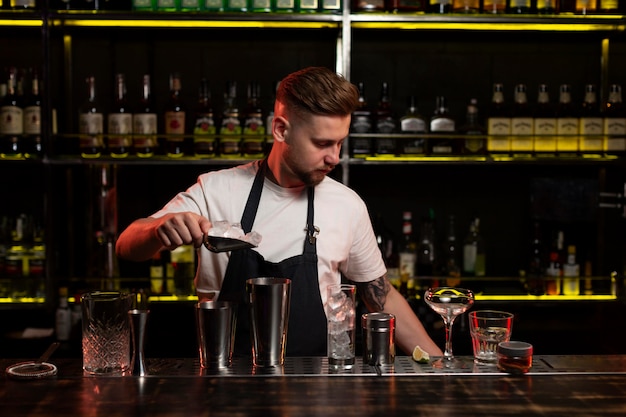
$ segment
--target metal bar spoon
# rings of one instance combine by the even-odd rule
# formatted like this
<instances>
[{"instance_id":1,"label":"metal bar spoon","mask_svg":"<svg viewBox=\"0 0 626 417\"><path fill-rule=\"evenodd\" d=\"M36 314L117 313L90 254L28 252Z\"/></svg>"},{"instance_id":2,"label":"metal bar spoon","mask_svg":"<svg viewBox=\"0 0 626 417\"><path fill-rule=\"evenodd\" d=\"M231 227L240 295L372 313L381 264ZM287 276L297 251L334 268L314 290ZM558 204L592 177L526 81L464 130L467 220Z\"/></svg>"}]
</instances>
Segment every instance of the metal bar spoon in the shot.
<instances>
[{"instance_id":1,"label":"metal bar spoon","mask_svg":"<svg viewBox=\"0 0 626 417\"><path fill-rule=\"evenodd\" d=\"M47 361L52 355L56 350L60 344L59 342L53 342L47 349L39 358L35 361L34 366L38 368L41 368L43 363Z\"/></svg>"}]
</instances>

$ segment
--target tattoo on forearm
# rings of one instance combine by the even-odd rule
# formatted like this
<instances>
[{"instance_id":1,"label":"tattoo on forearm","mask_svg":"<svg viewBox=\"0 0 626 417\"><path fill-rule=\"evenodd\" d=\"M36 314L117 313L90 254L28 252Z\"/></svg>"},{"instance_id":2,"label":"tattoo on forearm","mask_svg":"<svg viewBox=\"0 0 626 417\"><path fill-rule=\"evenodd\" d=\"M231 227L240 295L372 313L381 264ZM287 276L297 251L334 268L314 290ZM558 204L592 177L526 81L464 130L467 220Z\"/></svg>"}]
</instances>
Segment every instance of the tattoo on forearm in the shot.
<instances>
[{"instance_id":1,"label":"tattoo on forearm","mask_svg":"<svg viewBox=\"0 0 626 417\"><path fill-rule=\"evenodd\" d=\"M359 292L362 300L369 311L383 311L385 304L387 295L391 289L389 281L383 277L379 278L369 282L356 283Z\"/></svg>"}]
</instances>

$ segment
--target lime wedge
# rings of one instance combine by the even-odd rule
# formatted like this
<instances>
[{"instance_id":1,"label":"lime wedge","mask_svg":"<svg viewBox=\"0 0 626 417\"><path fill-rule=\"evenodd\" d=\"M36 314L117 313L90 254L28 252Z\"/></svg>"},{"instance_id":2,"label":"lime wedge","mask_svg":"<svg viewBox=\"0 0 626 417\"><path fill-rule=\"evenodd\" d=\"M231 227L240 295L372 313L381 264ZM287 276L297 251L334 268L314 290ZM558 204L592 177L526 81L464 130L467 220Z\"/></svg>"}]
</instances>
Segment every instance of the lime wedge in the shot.
<instances>
[{"instance_id":1,"label":"lime wedge","mask_svg":"<svg viewBox=\"0 0 626 417\"><path fill-rule=\"evenodd\" d=\"M412 355L413 360L414 360L419 363L428 363L430 359L429 354L425 351L424 351L419 345L414 348Z\"/></svg>"}]
</instances>

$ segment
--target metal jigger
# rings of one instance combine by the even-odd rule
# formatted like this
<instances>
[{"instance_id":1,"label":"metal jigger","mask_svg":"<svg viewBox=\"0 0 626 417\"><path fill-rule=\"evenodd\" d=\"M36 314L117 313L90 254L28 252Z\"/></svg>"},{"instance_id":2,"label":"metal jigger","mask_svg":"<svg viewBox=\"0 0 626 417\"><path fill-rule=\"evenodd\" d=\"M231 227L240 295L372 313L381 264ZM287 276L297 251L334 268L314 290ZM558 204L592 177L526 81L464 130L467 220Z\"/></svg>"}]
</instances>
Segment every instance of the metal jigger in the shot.
<instances>
[{"instance_id":1,"label":"metal jigger","mask_svg":"<svg viewBox=\"0 0 626 417\"><path fill-rule=\"evenodd\" d=\"M133 354L131 364L132 376L143 376L147 375L144 358L144 349L146 330L146 326L149 314L149 310L133 309L128 312L130 318L133 350Z\"/></svg>"}]
</instances>

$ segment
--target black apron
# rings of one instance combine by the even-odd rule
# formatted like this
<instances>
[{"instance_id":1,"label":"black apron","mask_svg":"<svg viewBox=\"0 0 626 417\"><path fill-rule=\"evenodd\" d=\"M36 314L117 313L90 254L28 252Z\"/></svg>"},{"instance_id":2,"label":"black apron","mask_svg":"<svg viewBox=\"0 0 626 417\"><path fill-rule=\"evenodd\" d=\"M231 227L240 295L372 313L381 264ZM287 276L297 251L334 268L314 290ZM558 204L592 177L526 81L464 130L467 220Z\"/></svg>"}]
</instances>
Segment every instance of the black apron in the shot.
<instances>
[{"instance_id":1,"label":"black apron","mask_svg":"<svg viewBox=\"0 0 626 417\"><path fill-rule=\"evenodd\" d=\"M248 278L266 277L287 278L291 279L290 313L287 337L286 354L290 356L326 356L327 321L321 299L318 276L316 245L316 231L313 223L314 211L313 207L314 187L308 187L307 233L304 242L303 254L295 256L276 263L266 261L259 253L251 249L232 251L230 257L219 297L219 300L239 302L234 350L236 355L251 355L250 323L248 307L246 302L245 283ZM251 231L259 204L267 167L267 160L261 161L250 192L241 221L243 231L247 233ZM265 236L266 239L280 239L280 236Z\"/></svg>"}]
</instances>

